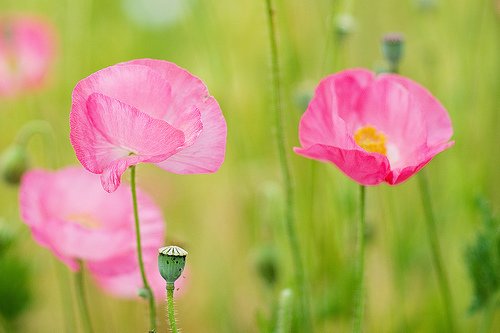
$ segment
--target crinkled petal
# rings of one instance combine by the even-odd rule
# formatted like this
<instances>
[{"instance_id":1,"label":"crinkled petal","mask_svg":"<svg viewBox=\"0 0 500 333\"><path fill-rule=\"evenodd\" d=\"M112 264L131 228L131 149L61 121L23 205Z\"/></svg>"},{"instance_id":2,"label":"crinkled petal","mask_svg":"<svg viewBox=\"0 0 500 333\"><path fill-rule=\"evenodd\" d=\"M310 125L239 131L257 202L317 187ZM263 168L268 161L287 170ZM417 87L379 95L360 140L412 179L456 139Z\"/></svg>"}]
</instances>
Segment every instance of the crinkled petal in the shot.
<instances>
[{"instance_id":1,"label":"crinkled petal","mask_svg":"<svg viewBox=\"0 0 500 333\"><path fill-rule=\"evenodd\" d=\"M390 171L386 179L387 183L394 185L398 184L403 182L423 168L427 164L431 161L434 156L452 146L455 142L447 142L427 151L418 161L416 164L400 168L396 168Z\"/></svg>"},{"instance_id":2,"label":"crinkled petal","mask_svg":"<svg viewBox=\"0 0 500 333\"><path fill-rule=\"evenodd\" d=\"M167 160L157 164L162 168L172 172L181 174L210 173L217 171L224 160L226 146L227 126L221 110L216 100L209 93L205 85L202 81L185 70L172 63L160 60L141 59L121 64L120 66L141 65L152 69L168 82L171 88L171 97L164 119L176 127L181 129L192 126L188 124L184 126L181 124L190 119L183 114L192 112L193 108L200 112L203 129L189 147L183 149ZM189 142L191 137L186 134L186 141Z\"/></svg>"},{"instance_id":3,"label":"crinkled petal","mask_svg":"<svg viewBox=\"0 0 500 333\"><path fill-rule=\"evenodd\" d=\"M129 166L142 162L156 162L161 161L174 154L184 145L184 134L163 120L155 119L121 102L98 93L94 93L88 98L84 112L78 112L76 106L72 111L70 117L71 132L70 137L78 159L86 169L95 173L101 173L101 181L106 191L111 192L115 190L120 183L120 177Z\"/></svg>"},{"instance_id":4,"label":"crinkled petal","mask_svg":"<svg viewBox=\"0 0 500 333\"><path fill-rule=\"evenodd\" d=\"M430 147L444 143L449 141L453 134L452 124L448 113L441 103L425 88L419 84L409 79L399 75L391 74L385 74L381 77L386 77L393 82L400 84L406 88L412 96L422 113L424 122L427 129L427 145Z\"/></svg>"},{"instance_id":5,"label":"crinkled petal","mask_svg":"<svg viewBox=\"0 0 500 333\"><path fill-rule=\"evenodd\" d=\"M305 148L293 148L296 153L309 158L333 163L343 172L348 176L357 182L363 185L376 185L384 181L390 169L388 159L383 155L375 153L369 153L359 150L349 150L318 144Z\"/></svg>"},{"instance_id":6,"label":"crinkled petal","mask_svg":"<svg viewBox=\"0 0 500 333\"><path fill-rule=\"evenodd\" d=\"M121 66L114 65L100 70L81 80L76 86L72 94L73 104L73 108L81 106L84 109L85 104L90 95L97 93L110 97L141 111L156 119L163 119L168 109L171 98L171 88L168 82L163 79L158 73L144 66L133 65Z\"/></svg>"}]
</instances>

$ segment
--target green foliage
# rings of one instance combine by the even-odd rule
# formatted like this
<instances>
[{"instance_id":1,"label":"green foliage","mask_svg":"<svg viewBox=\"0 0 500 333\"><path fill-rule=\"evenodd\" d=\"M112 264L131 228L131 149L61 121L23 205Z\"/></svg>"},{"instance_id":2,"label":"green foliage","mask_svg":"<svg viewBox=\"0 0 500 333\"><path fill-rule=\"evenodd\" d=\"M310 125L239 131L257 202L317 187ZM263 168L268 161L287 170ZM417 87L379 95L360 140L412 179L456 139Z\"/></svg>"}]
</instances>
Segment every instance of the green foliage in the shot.
<instances>
[{"instance_id":1,"label":"green foliage","mask_svg":"<svg viewBox=\"0 0 500 333\"><path fill-rule=\"evenodd\" d=\"M469 246L466 251L465 256L469 272L474 288L474 298L470 307L470 312L473 313L487 307L490 302L494 301L500 287L500 268L499 264L500 252L500 225L497 220L493 215L488 205L483 199L478 199L478 206L482 213L483 229L478 232L475 243Z\"/></svg>"},{"instance_id":2,"label":"green foliage","mask_svg":"<svg viewBox=\"0 0 500 333\"><path fill-rule=\"evenodd\" d=\"M31 294L29 286L30 282L30 270L26 263L16 258L9 256L2 256L0 260L0 315L8 322L14 322L28 307L31 300Z\"/></svg>"}]
</instances>

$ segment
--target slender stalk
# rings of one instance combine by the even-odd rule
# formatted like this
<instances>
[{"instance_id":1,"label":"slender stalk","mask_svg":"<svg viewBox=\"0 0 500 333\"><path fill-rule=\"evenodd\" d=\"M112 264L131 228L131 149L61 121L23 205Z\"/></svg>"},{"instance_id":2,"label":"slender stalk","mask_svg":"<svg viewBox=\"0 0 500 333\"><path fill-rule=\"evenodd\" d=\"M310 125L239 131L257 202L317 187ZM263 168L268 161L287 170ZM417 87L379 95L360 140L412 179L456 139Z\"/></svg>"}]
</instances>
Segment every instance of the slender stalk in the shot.
<instances>
[{"instance_id":1,"label":"slender stalk","mask_svg":"<svg viewBox=\"0 0 500 333\"><path fill-rule=\"evenodd\" d=\"M178 332L175 315L174 302L174 296L173 298L174 290L174 284L168 284L167 282L167 304L168 318L170 330L171 333L178 333Z\"/></svg>"},{"instance_id":2,"label":"slender stalk","mask_svg":"<svg viewBox=\"0 0 500 333\"><path fill-rule=\"evenodd\" d=\"M64 320L65 324L65 332L72 333L76 331L74 323L75 323L75 319L73 309L73 304L71 294L67 288L69 284L67 273L60 263L54 261L55 268L58 281L58 285L61 296L61 300Z\"/></svg>"},{"instance_id":3,"label":"slender stalk","mask_svg":"<svg viewBox=\"0 0 500 333\"><path fill-rule=\"evenodd\" d=\"M85 333L92 333L94 332L92 328L90 316L86 299L84 283L84 269L83 264L81 261L78 266L80 266L78 271L75 275L75 285L77 293L77 298L81 314L81 318Z\"/></svg>"},{"instance_id":4,"label":"slender stalk","mask_svg":"<svg viewBox=\"0 0 500 333\"><path fill-rule=\"evenodd\" d=\"M359 221L357 233L358 251L357 255L358 255L356 264L357 282L356 298L353 328L353 332L357 333L362 332L363 326L365 299L364 271L365 253L365 203L366 189L364 185L360 185L359 212Z\"/></svg>"},{"instance_id":5,"label":"slender stalk","mask_svg":"<svg viewBox=\"0 0 500 333\"><path fill-rule=\"evenodd\" d=\"M491 328L493 325L494 320L495 322L495 317L496 309L498 305L498 301L500 300L500 292L497 292L496 294L492 296L489 302L484 310L484 315L479 332L482 333L486 333L491 332Z\"/></svg>"},{"instance_id":6,"label":"slender stalk","mask_svg":"<svg viewBox=\"0 0 500 333\"><path fill-rule=\"evenodd\" d=\"M294 208L294 196L290 168L287 158L284 128L283 121L283 112L281 102L281 88L279 64L274 11L272 4L272 0L266 0L266 10L269 29L269 35L271 55L271 59L273 90L273 104L275 111L276 138L279 155L279 160L285 189L286 199L286 204L285 221L288 239L292 254L295 269L296 287L299 297L300 309L299 313L304 332L312 332L312 329L307 294L307 288L304 275L304 271L302 259L302 253L298 239L295 225Z\"/></svg>"},{"instance_id":7,"label":"slender stalk","mask_svg":"<svg viewBox=\"0 0 500 333\"><path fill-rule=\"evenodd\" d=\"M423 169L418 176L420 189L425 215L427 233L432 253L433 262L437 276L441 294L443 299L449 332L455 332L455 327L453 317L453 304L448 281L444 266L442 262L442 256L440 251L439 240L437 234L437 230L435 218L432 207L428 181Z\"/></svg>"},{"instance_id":8,"label":"slender stalk","mask_svg":"<svg viewBox=\"0 0 500 333\"><path fill-rule=\"evenodd\" d=\"M141 276L145 293L145 297L148 301L150 310L149 316L150 326L150 332L156 332L156 311L155 304L154 295L146 277L143 259L142 250L139 219L137 199L136 186L136 165L130 167L131 173L131 187L133 204L135 227L137 250L138 261L140 269Z\"/></svg>"}]
</instances>

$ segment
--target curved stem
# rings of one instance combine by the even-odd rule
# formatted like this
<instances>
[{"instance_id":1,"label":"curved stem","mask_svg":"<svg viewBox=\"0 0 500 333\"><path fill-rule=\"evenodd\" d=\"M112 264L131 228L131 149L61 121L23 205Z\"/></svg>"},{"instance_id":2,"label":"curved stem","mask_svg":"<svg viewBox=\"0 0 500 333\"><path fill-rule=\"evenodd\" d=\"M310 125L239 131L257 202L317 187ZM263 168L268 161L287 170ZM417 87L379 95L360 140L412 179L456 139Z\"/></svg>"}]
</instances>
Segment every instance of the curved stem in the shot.
<instances>
[{"instance_id":1,"label":"curved stem","mask_svg":"<svg viewBox=\"0 0 500 333\"><path fill-rule=\"evenodd\" d=\"M131 187L133 204L135 227L137 250L138 261L144 290L145 290L145 297L148 301L150 310L149 316L150 326L150 332L156 332L156 312L154 296L151 288L147 280L145 272L142 251L140 228L138 209L136 187L136 165L130 167L131 173Z\"/></svg>"},{"instance_id":2,"label":"curved stem","mask_svg":"<svg viewBox=\"0 0 500 333\"><path fill-rule=\"evenodd\" d=\"M364 185L360 185L359 212L359 221L357 233L358 248L356 274L357 284L355 309L353 331L357 333L362 332L364 315L365 297L364 274L365 250L365 201L366 189Z\"/></svg>"},{"instance_id":3,"label":"curved stem","mask_svg":"<svg viewBox=\"0 0 500 333\"><path fill-rule=\"evenodd\" d=\"M424 171L422 170L418 176L419 183L423 206L426 217L426 226L428 237L430 243L433 261L439 284L441 294L443 299L449 332L455 332L455 327L453 319L453 304L448 281L444 266L442 262L442 258L439 245L439 239L437 235L437 231L435 218L432 207L428 182Z\"/></svg>"},{"instance_id":4,"label":"curved stem","mask_svg":"<svg viewBox=\"0 0 500 333\"><path fill-rule=\"evenodd\" d=\"M79 266L80 266L78 271L75 275L75 285L77 293L77 298L80 309L82 323L84 327L84 331L87 333L92 333L93 331L91 323L90 315L86 299L84 284L84 268L82 262L79 262Z\"/></svg>"},{"instance_id":5,"label":"curved stem","mask_svg":"<svg viewBox=\"0 0 500 333\"><path fill-rule=\"evenodd\" d=\"M283 112L281 104L281 88L276 31L274 12L272 4L272 0L266 0L266 10L268 22L271 54L271 59L273 90L273 104L275 111L276 138L280 165L284 183L286 198L286 215L285 220L288 239L291 250L294 263L297 288L300 302L300 309L299 314L302 320L302 331L308 332L312 332L307 295L307 288L304 275L304 270L302 260L302 253L298 239L295 225L294 208L294 196L290 168L287 158L284 128L283 121Z\"/></svg>"},{"instance_id":6,"label":"curved stem","mask_svg":"<svg viewBox=\"0 0 500 333\"><path fill-rule=\"evenodd\" d=\"M173 295L174 291L174 284L168 284L167 282L167 305L168 317L169 325L171 333L178 333L178 332L175 315L174 303L174 299Z\"/></svg>"}]
</instances>

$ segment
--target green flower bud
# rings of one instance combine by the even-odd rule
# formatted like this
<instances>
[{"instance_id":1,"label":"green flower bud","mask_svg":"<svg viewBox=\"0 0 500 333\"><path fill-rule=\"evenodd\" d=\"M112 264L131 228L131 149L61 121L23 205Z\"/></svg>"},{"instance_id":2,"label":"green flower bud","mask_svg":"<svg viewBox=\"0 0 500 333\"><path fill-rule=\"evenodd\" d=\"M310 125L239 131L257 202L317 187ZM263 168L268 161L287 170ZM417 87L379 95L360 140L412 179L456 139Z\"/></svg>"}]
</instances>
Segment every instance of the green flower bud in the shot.
<instances>
[{"instance_id":1,"label":"green flower bud","mask_svg":"<svg viewBox=\"0 0 500 333\"><path fill-rule=\"evenodd\" d=\"M341 14L339 14L335 19L335 31L339 39L343 39L355 31L356 27L356 22L353 16L349 14L345 13Z\"/></svg>"},{"instance_id":2,"label":"green flower bud","mask_svg":"<svg viewBox=\"0 0 500 333\"><path fill-rule=\"evenodd\" d=\"M174 288L174 283L181 275L184 269L186 261L187 251L177 246L167 246L159 249L158 263L158 267L161 275L167 283L167 288Z\"/></svg>"},{"instance_id":3,"label":"green flower bud","mask_svg":"<svg viewBox=\"0 0 500 333\"><path fill-rule=\"evenodd\" d=\"M404 39L402 34L398 33L389 33L384 36L382 40L382 52L385 58L391 67L391 72L397 72L398 67L403 55L404 51Z\"/></svg>"},{"instance_id":4,"label":"green flower bud","mask_svg":"<svg viewBox=\"0 0 500 333\"><path fill-rule=\"evenodd\" d=\"M278 265L279 261L278 254L274 246L265 246L258 249L255 254L255 263L257 271L262 279L264 281L270 286L274 286L277 281L279 277L279 269Z\"/></svg>"},{"instance_id":5,"label":"green flower bud","mask_svg":"<svg viewBox=\"0 0 500 333\"><path fill-rule=\"evenodd\" d=\"M21 178L23 174L27 171L29 163L28 162L28 155L26 149L22 145L16 144L8 148L2 155L0 159L0 170L1 176L5 182L15 185L19 184Z\"/></svg>"}]
</instances>

